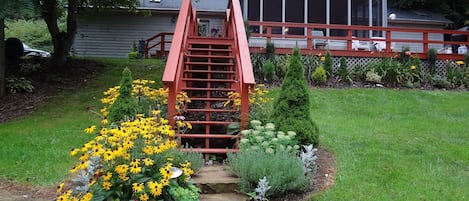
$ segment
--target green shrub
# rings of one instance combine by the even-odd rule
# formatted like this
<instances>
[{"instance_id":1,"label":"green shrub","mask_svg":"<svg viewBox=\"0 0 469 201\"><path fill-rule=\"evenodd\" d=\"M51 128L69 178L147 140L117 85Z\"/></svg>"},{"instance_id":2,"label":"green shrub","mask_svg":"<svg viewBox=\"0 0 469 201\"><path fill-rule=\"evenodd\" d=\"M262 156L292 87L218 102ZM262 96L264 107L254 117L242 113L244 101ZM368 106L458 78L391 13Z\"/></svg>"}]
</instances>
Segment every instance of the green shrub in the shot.
<instances>
[{"instance_id":1,"label":"green shrub","mask_svg":"<svg viewBox=\"0 0 469 201\"><path fill-rule=\"evenodd\" d=\"M430 81L432 85L433 86L439 88L447 88L449 87L451 83L449 82L445 76L441 76L436 74L437 75L432 76Z\"/></svg>"},{"instance_id":2,"label":"green shrub","mask_svg":"<svg viewBox=\"0 0 469 201\"><path fill-rule=\"evenodd\" d=\"M263 151L267 153L273 153L278 151L285 152L291 152L295 153L298 151L299 147L295 138L296 133L292 131L284 132L280 131L276 131L275 125L271 123L267 123L264 127L261 122L257 120L252 120L251 125L252 129L246 130L241 131L243 137L240 141L240 149L243 151L248 150L252 150Z\"/></svg>"},{"instance_id":3,"label":"green shrub","mask_svg":"<svg viewBox=\"0 0 469 201\"><path fill-rule=\"evenodd\" d=\"M348 71L348 67L346 62L346 58L345 57L341 57L340 61L340 65L338 71L339 76L342 82L343 81L350 81L350 75Z\"/></svg>"},{"instance_id":4,"label":"green shrub","mask_svg":"<svg viewBox=\"0 0 469 201\"><path fill-rule=\"evenodd\" d=\"M127 56L128 59L138 59L139 55L140 54L136 51L132 51L128 53Z\"/></svg>"},{"instance_id":5,"label":"green shrub","mask_svg":"<svg viewBox=\"0 0 469 201\"><path fill-rule=\"evenodd\" d=\"M325 84L327 80L327 75L325 69L321 66L320 66L316 68L313 73L312 76L313 81L318 84L321 85Z\"/></svg>"},{"instance_id":6,"label":"green shrub","mask_svg":"<svg viewBox=\"0 0 469 201\"><path fill-rule=\"evenodd\" d=\"M269 82L273 80L275 76L275 67L271 60L267 60L264 64L262 68L262 72L264 76L264 80L268 81Z\"/></svg>"},{"instance_id":7,"label":"green shrub","mask_svg":"<svg viewBox=\"0 0 469 201\"><path fill-rule=\"evenodd\" d=\"M304 65L306 78L308 82L314 81L313 80L312 76L314 71L317 67L318 66L322 65L322 62L320 62L320 57L313 55L305 55L300 58L302 58L302 62Z\"/></svg>"},{"instance_id":8,"label":"green shrub","mask_svg":"<svg viewBox=\"0 0 469 201\"><path fill-rule=\"evenodd\" d=\"M435 75L436 71L436 66L437 54L437 50L433 48L430 48L428 51L428 61L430 74L431 76Z\"/></svg>"},{"instance_id":9,"label":"green shrub","mask_svg":"<svg viewBox=\"0 0 469 201\"><path fill-rule=\"evenodd\" d=\"M446 68L446 77L450 87L453 88L455 88L465 84L465 68L462 66L456 66L451 63L447 63Z\"/></svg>"},{"instance_id":10,"label":"green shrub","mask_svg":"<svg viewBox=\"0 0 469 201\"><path fill-rule=\"evenodd\" d=\"M272 58L272 62L276 68L275 73L276 77L279 79L283 79L285 75L288 64L289 55L275 55L273 59Z\"/></svg>"},{"instance_id":11,"label":"green shrub","mask_svg":"<svg viewBox=\"0 0 469 201\"><path fill-rule=\"evenodd\" d=\"M267 42L266 45L266 55L267 59L272 59L274 57L275 53L275 46L273 42Z\"/></svg>"},{"instance_id":12,"label":"green shrub","mask_svg":"<svg viewBox=\"0 0 469 201\"><path fill-rule=\"evenodd\" d=\"M317 145L319 140L318 135L319 131L316 125L313 121L310 112L310 106L311 102L308 89L308 84L306 81L304 74L304 69L301 60L299 49L295 48L289 62L286 75L279 94L276 98L274 102L273 110L270 116L270 122L274 123L278 128L278 130L287 131L295 131L298 136L299 144L312 144Z\"/></svg>"},{"instance_id":13,"label":"green shrub","mask_svg":"<svg viewBox=\"0 0 469 201\"><path fill-rule=\"evenodd\" d=\"M374 69L369 70L366 74L366 81L373 83L381 83L381 79L382 79L380 75L377 74L379 73L376 73Z\"/></svg>"},{"instance_id":14,"label":"green shrub","mask_svg":"<svg viewBox=\"0 0 469 201\"><path fill-rule=\"evenodd\" d=\"M302 163L296 155L288 152L277 152L270 154L254 150L248 150L246 151L242 151L235 154L228 154L229 168L232 172L240 178L239 184L241 191L246 193L253 192L257 185L259 180L265 176L269 182L271 189L267 192L267 196L278 196L293 192L302 191L306 189L309 184L310 178L305 176Z\"/></svg>"},{"instance_id":15,"label":"green shrub","mask_svg":"<svg viewBox=\"0 0 469 201\"><path fill-rule=\"evenodd\" d=\"M33 92L34 88L30 81L23 77L18 78L16 77L9 77L5 79L6 83L6 89L12 94L19 92L26 92L30 93Z\"/></svg>"},{"instance_id":16,"label":"green shrub","mask_svg":"<svg viewBox=\"0 0 469 201\"><path fill-rule=\"evenodd\" d=\"M133 79L132 81L131 71L126 67L123 71L119 91L119 96L111 107L109 111L108 119L112 122L117 121L124 120L125 117L133 117L138 110L138 104L134 97L133 99L131 92L132 92L132 85Z\"/></svg>"},{"instance_id":17,"label":"green shrub","mask_svg":"<svg viewBox=\"0 0 469 201\"><path fill-rule=\"evenodd\" d=\"M333 75L333 62L330 51L328 49L326 52L324 63L324 69L326 70L327 74L328 77L332 77Z\"/></svg>"}]
</instances>

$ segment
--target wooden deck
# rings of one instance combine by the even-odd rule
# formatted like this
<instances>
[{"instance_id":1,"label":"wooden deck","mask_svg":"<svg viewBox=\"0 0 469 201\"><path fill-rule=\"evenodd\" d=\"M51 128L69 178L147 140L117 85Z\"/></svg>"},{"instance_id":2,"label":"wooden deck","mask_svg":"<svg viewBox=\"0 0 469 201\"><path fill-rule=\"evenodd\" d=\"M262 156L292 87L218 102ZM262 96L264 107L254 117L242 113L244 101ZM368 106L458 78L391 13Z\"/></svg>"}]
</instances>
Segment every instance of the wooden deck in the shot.
<instances>
[{"instance_id":1,"label":"wooden deck","mask_svg":"<svg viewBox=\"0 0 469 201\"><path fill-rule=\"evenodd\" d=\"M297 45L301 49L301 53L307 55L314 54L312 55L324 54L328 48L333 56L362 57L393 57L405 47L409 47L411 52L418 55L422 59L426 59L429 48L434 48L439 52L438 59L445 60L463 60L463 54L457 54L457 48L449 54L448 49L452 46L466 45L469 48L469 41L446 41L442 39L455 33L469 38L469 32L451 30L419 29L384 27L354 26L342 25L311 24L249 21L250 29L259 30L251 33L249 40L249 44L251 53L264 53L266 42L269 41L275 44L277 54L291 54L293 48ZM303 30L307 34L300 35L288 34L289 29ZM314 40L325 41L326 45L314 46ZM322 32L324 36L313 35L313 30ZM342 36L331 36L330 32L341 33ZM375 37L355 36L358 32L362 35L371 35ZM410 35L414 37L402 37L402 36ZM357 43L363 45L356 48Z\"/></svg>"}]
</instances>

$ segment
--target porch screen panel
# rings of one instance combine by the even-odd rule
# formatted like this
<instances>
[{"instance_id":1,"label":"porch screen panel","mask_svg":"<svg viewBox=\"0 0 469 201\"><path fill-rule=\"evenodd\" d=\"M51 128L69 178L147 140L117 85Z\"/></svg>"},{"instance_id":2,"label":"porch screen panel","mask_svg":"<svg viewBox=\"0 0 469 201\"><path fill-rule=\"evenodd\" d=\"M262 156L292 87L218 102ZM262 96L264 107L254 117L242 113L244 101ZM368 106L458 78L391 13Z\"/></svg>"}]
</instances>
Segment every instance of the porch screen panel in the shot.
<instances>
[{"instance_id":1,"label":"porch screen panel","mask_svg":"<svg viewBox=\"0 0 469 201\"><path fill-rule=\"evenodd\" d=\"M352 25L359 25L368 26L369 22L369 0L352 0L351 17L352 17L351 21ZM364 38L369 37L369 32L364 30L354 30L353 32L353 36Z\"/></svg>"},{"instance_id":2,"label":"porch screen panel","mask_svg":"<svg viewBox=\"0 0 469 201\"><path fill-rule=\"evenodd\" d=\"M382 26L382 0L373 0L372 5L372 25L375 26ZM376 37L382 37L383 35L384 34L380 31L373 31L373 36Z\"/></svg>"},{"instance_id":3,"label":"porch screen panel","mask_svg":"<svg viewBox=\"0 0 469 201\"><path fill-rule=\"evenodd\" d=\"M285 21L287 22L304 23L304 0L288 0L287 2L286 0L285 11ZM288 27L288 34L299 35L304 35L304 28L296 27Z\"/></svg>"},{"instance_id":4,"label":"porch screen panel","mask_svg":"<svg viewBox=\"0 0 469 201\"><path fill-rule=\"evenodd\" d=\"M347 23L347 0L330 0L330 6L331 4L330 13L330 23L333 24L341 24L346 25ZM332 37L333 36L346 36L346 30L337 30L331 29L330 33Z\"/></svg>"},{"instance_id":5,"label":"porch screen panel","mask_svg":"<svg viewBox=\"0 0 469 201\"><path fill-rule=\"evenodd\" d=\"M308 23L313 23L326 24L326 0L309 0L308 3Z\"/></svg>"},{"instance_id":6,"label":"porch screen panel","mask_svg":"<svg viewBox=\"0 0 469 201\"><path fill-rule=\"evenodd\" d=\"M248 20L253 21L260 21L260 0L248 0ZM259 26L250 26L251 32L254 33L259 33Z\"/></svg>"},{"instance_id":7,"label":"porch screen panel","mask_svg":"<svg viewBox=\"0 0 469 201\"><path fill-rule=\"evenodd\" d=\"M263 8L263 12L264 16L263 17L263 21L278 22L282 22L282 0L264 0ZM282 27L272 27L272 33L275 34L282 34Z\"/></svg>"}]
</instances>

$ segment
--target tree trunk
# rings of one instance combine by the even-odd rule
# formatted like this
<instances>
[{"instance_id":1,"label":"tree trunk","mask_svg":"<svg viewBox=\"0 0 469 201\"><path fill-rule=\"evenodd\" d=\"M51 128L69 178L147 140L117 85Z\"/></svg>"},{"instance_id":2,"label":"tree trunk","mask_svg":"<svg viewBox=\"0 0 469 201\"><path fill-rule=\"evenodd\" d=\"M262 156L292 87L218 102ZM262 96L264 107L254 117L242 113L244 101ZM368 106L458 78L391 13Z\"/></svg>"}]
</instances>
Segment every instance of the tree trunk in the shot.
<instances>
[{"instance_id":1,"label":"tree trunk","mask_svg":"<svg viewBox=\"0 0 469 201\"><path fill-rule=\"evenodd\" d=\"M4 18L0 18L0 97L2 97L6 95L6 80L5 82L6 74L5 76L6 70L6 66L5 47L5 43L4 36L5 38L4 30L5 26L4 22Z\"/></svg>"},{"instance_id":2,"label":"tree trunk","mask_svg":"<svg viewBox=\"0 0 469 201\"><path fill-rule=\"evenodd\" d=\"M78 4L77 0L68 0L67 15L67 27L66 32L61 32L58 26L57 19L58 18L57 13L58 13L57 6L57 0L45 0L42 5L43 9L43 17L46 23L52 39L53 49L52 60L56 69L63 69L67 60L77 29L77 23L76 16Z\"/></svg>"}]
</instances>

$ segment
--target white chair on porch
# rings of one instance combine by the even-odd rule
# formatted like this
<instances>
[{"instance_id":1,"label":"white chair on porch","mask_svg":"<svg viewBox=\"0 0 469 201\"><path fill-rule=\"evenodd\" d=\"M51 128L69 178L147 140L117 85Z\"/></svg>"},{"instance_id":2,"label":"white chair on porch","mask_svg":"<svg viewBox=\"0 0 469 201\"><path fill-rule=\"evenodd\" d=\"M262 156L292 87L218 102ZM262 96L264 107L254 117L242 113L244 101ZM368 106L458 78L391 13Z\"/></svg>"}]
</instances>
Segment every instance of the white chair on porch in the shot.
<instances>
[{"instance_id":1,"label":"white chair on porch","mask_svg":"<svg viewBox=\"0 0 469 201\"><path fill-rule=\"evenodd\" d=\"M370 41L362 41L354 39L352 39L352 49L356 51L359 50L363 50L370 51L371 49L371 45ZM356 37L351 37L354 38Z\"/></svg>"},{"instance_id":2,"label":"white chair on porch","mask_svg":"<svg viewBox=\"0 0 469 201\"><path fill-rule=\"evenodd\" d=\"M323 31L319 30L313 30L312 33L313 38L312 40L313 44L313 48L316 49L325 49L328 43L328 41L326 39L322 38L314 38L317 37L324 37L324 35Z\"/></svg>"}]
</instances>

